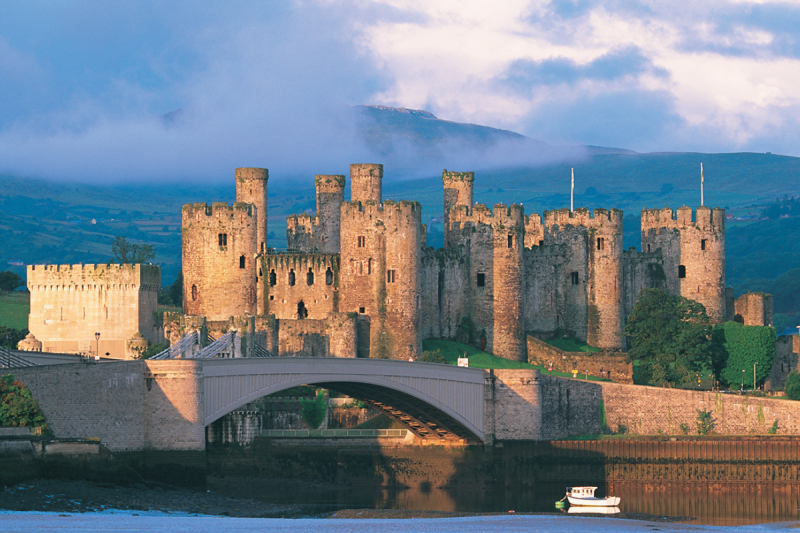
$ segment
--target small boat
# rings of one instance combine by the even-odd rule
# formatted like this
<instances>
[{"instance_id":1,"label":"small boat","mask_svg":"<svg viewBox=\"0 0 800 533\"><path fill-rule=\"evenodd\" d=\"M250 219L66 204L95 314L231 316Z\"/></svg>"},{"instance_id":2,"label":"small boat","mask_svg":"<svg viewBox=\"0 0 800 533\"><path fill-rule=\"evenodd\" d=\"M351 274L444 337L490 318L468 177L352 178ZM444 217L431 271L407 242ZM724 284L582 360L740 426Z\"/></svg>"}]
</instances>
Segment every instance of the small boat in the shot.
<instances>
[{"instance_id":1,"label":"small boat","mask_svg":"<svg viewBox=\"0 0 800 533\"><path fill-rule=\"evenodd\" d=\"M572 506L567 510L568 514L593 514L608 515L619 514L621 510L617 507L605 506Z\"/></svg>"},{"instance_id":2,"label":"small boat","mask_svg":"<svg viewBox=\"0 0 800 533\"><path fill-rule=\"evenodd\" d=\"M571 506L591 506L614 507L618 506L620 502L620 498L611 496L604 498L597 498L594 494L597 487L585 486L579 487L568 487L566 496Z\"/></svg>"}]
</instances>

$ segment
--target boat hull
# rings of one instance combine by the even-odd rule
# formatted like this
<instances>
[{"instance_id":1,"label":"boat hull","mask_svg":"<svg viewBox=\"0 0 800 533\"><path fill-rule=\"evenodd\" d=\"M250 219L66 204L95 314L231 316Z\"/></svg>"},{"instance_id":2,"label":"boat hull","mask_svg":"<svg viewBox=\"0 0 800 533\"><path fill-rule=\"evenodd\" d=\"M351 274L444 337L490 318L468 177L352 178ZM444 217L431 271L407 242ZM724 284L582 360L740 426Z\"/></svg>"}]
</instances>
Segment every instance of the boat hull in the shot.
<instances>
[{"instance_id":1,"label":"boat hull","mask_svg":"<svg viewBox=\"0 0 800 533\"><path fill-rule=\"evenodd\" d=\"M570 496L566 496L571 506L582 506L605 507L615 507L619 505L620 501L620 497L592 498L581 498Z\"/></svg>"}]
</instances>

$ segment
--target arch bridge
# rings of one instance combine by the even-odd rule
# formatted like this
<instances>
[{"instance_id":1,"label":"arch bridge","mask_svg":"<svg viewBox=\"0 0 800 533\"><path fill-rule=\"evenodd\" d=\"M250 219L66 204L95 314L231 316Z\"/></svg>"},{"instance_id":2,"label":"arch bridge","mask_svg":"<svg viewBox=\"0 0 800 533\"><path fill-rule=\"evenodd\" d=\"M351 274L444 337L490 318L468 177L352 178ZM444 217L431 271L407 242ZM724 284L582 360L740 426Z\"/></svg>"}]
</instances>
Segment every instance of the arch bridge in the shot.
<instances>
[{"instance_id":1,"label":"arch bridge","mask_svg":"<svg viewBox=\"0 0 800 533\"><path fill-rule=\"evenodd\" d=\"M205 427L238 408L259 398L290 388L302 385L315 385L333 390L367 403L403 425L419 437L474 442L484 441L484 370L415 362L367 359L282 357L269 358L206 359L202 361L203 421Z\"/></svg>"}]
</instances>

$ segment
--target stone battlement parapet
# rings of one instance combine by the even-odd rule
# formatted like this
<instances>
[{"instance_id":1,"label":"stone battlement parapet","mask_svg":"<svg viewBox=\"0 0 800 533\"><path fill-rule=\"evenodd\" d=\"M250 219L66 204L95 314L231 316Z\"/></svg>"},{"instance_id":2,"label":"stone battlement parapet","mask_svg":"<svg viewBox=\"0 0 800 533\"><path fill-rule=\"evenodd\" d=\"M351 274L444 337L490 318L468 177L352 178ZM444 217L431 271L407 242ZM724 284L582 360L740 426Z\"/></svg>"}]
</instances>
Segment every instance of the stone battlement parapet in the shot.
<instances>
[{"instance_id":1,"label":"stone battlement parapet","mask_svg":"<svg viewBox=\"0 0 800 533\"><path fill-rule=\"evenodd\" d=\"M467 206L461 205L454 207L451 211L450 215L452 223L465 227L470 224L492 226L496 228L501 226L507 228L517 228L521 231L524 226L524 207L519 204L514 204L510 206L501 203L495 204L492 209L483 204L475 204L471 209Z\"/></svg>"},{"instance_id":2,"label":"stone battlement parapet","mask_svg":"<svg viewBox=\"0 0 800 533\"><path fill-rule=\"evenodd\" d=\"M470 183L474 182L474 172L461 172L447 171L446 168L443 172L442 179L445 186L446 186L455 182L466 182Z\"/></svg>"},{"instance_id":3,"label":"stone battlement parapet","mask_svg":"<svg viewBox=\"0 0 800 533\"><path fill-rule=\"evenodd\" d=\"M92 290L99 287L109 290L125 290L158 291L160 287L160 267L156 265L134 264L77 264L73 265L29 265L27 269L27 286L29 290Z\"/></svg>"},{"instance_id":4,"label":"stone battlement parapet","mask_svg":"<svg viewBox=\"0 0 800 533\"><path fill-rule=\"evenodd\" d=\"M261 181L266 182L269 178L268 169L263 168L245 167L235 168L235 178L237 182L244 181Z\"/></svg>"},{"instance_id":5,"label":"stone battlement parapet","mask_svg":"<svg viewBox=\"0 0 800 533\"><path fill-rule=\"evenodd\" d=\"M340 262L340 254L308 253L282 253L280 254L266 254L262 256L265 268L270 269L276 269L293 268L311 266L332 266L338 269Z\"/></svg>"},{"instance_id":6,"label":"stone battlement parapet","mask_svg":"<svg viewBox=\"0 0 800 533\"><path fill-rule=\"evenodd\" d=\"M601 208L596 208L593 212L586 208L578 208L571 212L565 208L544 212L543 220L545 227L551 230L556 226L560 228L567 226L580 226L592 229L597 229L601 227L608 228L621 228L623 217L623 211L616 209L609 210Z\"/></svg>"},{"instance_id":7,"label":"stone battlement parapet","mask_svg":"<svg viewBox=\"0 0 800 533\"><path fill-rule=\"evenodd\" d=\"M224 216L232 217L236 214L245 214L247 217L254 218L256 209L252 204L241 202L236 202L231 205L225 202L214 202L210 207L207 203L203 202L202 203L186 204L182 207L182 212L184 219L198 217L202 215L209 217L215 217L220 218Z\"/></svg>"},{"instance_id":8,"label":"stone battlement parapet","mask_svg":"<svg viewBox=\"0 0 800 533\"><path fill-rule=\"evenodd\" d=\"M346 183L346 179L344 175L315 175L315 185L318 192L337 192L344 190Z\"/></svg>"},{"instance_id":9,"label":"stone battlement parapet","mask_svg":"<svg viewBox=\"0 0 800 533\"><path fill-rule=\"evenodd\" d=\"M720 208L711 208L703 206L697 208L696 213L691 207L683 206L674 212L671 208L655 209L643 209L641 215L641 226L643 232L653 229L684 229L688 227L695 227L702 230L716 230L724 228L725 218L725 210Z\"/></svg>"},{"instance_id":10,"label":"stone battlement parapet","mask_svg":"<svg viewBox=\"0 0 800 533\"><path fill-rule=\"evenodd\" d=\"M342 207L342 217L348 217L352 219L364 220L368 220L372 219L385 221L392 220L399 221L403 219L421 221L421 216L422 208L420 202L403 200L399 202L391 200L387 200L380 204L372 202L362 203L357 201L349 202L345 202Z\"/></svg>"}]
</instances>

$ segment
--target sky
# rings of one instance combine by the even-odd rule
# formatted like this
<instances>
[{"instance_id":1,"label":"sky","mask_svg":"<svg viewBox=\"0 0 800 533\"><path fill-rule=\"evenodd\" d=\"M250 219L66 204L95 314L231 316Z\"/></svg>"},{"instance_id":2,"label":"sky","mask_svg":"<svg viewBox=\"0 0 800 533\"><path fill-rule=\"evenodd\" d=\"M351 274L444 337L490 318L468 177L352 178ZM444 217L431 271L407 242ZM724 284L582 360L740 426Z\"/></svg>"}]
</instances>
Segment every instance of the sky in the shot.
<instances>
[{"instance_id":1,"label":"sky","mask_svg":"<svg viewBox=\"0 0 800 533\"><path fill-rule=\"evenodd\" d=\"M766 152L800 156L800 1L753 1L505 0L498 2L463 0L329 0L194 2L187 1L69 2L0 0L0 173L101 182L112 180L229 179L235 166L262 166L274 174L345 173L348 163L375 159L358 135L349 105L371 104L427 110L444 119L507 129L554 144L584 144L625 148L639 151Z\"/></svg>"}]
</instances>

